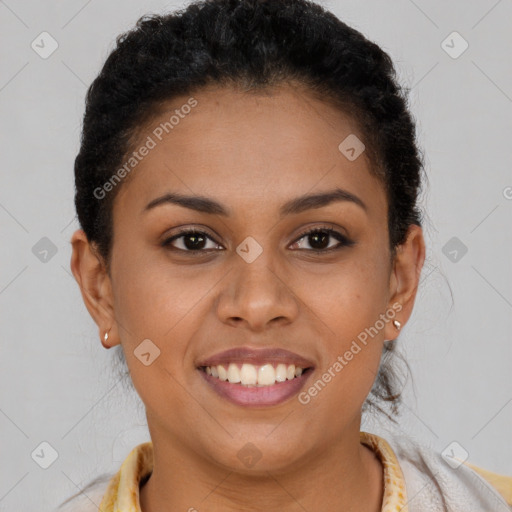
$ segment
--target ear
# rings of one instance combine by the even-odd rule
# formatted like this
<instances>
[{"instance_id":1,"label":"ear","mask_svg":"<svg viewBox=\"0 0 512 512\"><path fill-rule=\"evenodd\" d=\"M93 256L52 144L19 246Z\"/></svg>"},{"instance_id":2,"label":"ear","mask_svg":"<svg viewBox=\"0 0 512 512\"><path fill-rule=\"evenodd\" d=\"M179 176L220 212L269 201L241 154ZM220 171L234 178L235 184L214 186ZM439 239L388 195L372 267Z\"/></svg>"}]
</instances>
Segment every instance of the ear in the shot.
<instances>
[{"instance_id":1,"label":"ear","mask_svg":"<svg viewBox=\"0 0 512 512\"><path fill-rule=\"evenodd\" d=\"M74 276L79 285L84 302L91 316L98 326L100 338L105 348L110 348L115 345L119 344L119 339L113 305L113 295L110 277L103 259L98 253L96 247L89 242L83 230L77 230L73 235L71 241L72 246L71 269ZM109 332L108 342L103 341L105 332Z\"/></svg>"},{"instance_id":2,"label":"ear","mask_svg":"<svg viewBox=\"0 0 512 512\"><path fill-rule=\"evenodd\" d=\"M422 230L420 226L415 225L411 225L408 230L406 240L403 244L397 247L397 251L393 263L393 268L391 273L389 286L390 298L388 305L388 310L393 310L395 314L394 320L398 320L401 324L401 329L405 325L412 313L420 278L421 272L425 258L425 244ZM396 338L399 332L392 322L386 323L385 332L385 339L392 340Z\"/></svg>"}]
</instances>

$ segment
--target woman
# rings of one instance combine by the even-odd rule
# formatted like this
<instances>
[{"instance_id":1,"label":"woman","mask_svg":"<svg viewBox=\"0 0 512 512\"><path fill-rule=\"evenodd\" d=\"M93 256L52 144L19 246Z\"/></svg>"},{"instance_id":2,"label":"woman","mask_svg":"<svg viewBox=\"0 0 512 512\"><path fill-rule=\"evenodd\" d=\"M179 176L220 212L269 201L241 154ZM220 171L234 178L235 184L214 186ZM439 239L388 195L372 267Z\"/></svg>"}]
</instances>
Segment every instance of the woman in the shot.
<instances>
[{"instance_id":1,"label":"woman","mask_svg":"<svg viewBox=\"0 0 512 512\"><path fill-rule=\"evenodd\" d=\"M205 0L171 15L141 18L133 30L119 37L101 72L88 91L81 146L75 165L77 213L82 229L74 233L71 267L105 348L121 347L134 385L145 406L151 441L135 447L116 474L95 484L67 504L74 510L128 511L235 510L482 511L509 509L512 479L469 466L454 452L448 459L401 435L385 438L360 430L362 414L369 408L386 413L380 404L390 402L396 415L401 386L393 379L394 342L412 313L425 253L418 199L423 167L405 95L396 82L393 65L387 53L318 5L304 0Z\"/></svg>"}]
</instances>

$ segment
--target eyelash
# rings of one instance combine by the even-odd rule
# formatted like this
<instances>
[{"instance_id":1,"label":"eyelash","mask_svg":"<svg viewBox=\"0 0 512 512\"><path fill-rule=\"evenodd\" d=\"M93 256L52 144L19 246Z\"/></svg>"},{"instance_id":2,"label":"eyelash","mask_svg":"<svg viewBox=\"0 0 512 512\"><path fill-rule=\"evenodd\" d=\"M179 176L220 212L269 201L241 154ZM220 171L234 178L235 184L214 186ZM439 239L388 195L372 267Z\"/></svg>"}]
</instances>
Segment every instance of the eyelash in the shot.
<instances>
[{"instance_id":1,"label":"eyelash","mask_svg":"<svg viewBox=\"0 0 512 512\"><path fill-rule=\"evenodd\" d=\"M302 233L293 243L294 244L300 241L304 238L315 233L325 233L329 236L338 240L339 244L337 246L325 249L298 249L319 254L328 254L346 247L354 246L355 242L349 239L344 235L330 227L324 226L312 228ZM218 243L205 232L194 228L186 228L162 242L162 247L169 247L172 242L189 234L202 235L214 242ZM178 249L171 246L170 250L180 251L182 252L189 253L194 256L211 251L215 251L218 249L202 249L192 250Z\"/></svg>"}]
</instances>

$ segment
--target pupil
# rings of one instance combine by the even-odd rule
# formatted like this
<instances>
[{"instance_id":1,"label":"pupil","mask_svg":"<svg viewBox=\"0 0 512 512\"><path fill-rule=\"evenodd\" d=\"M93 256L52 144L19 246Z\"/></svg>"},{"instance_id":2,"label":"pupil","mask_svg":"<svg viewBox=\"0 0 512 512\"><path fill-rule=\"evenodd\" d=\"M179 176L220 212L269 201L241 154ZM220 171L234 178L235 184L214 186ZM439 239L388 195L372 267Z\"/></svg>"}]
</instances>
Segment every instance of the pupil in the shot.
<instances>
[{"instance_id":1,"label":"pupil","mask_svg":"<svg viewBox=\"0 0 512 512\"><path fill-rule=\"evenodd\" d=\"M197 246L199 245L200 246L201 242L204 242L204 237L200 235L196 234L188 234L184 239L185 246L190 250L196 250L202 248ZM191 239L193 243L188 243Z\"/></svg>"},{"instance_id":2,"label":"pupil","mask_svg":"<svg viewBox=\"0 0 512 512\"><path fill-rule=\"evenodd\" d=\"M329 243L325 243L327 242L330 235L328 233L320 231L314 234L308 235L310 236L310 245L315 248L318 249L322 249L327 247ZM311 239L315 241L311 244ZM320 240L319 244L317 242Z\"/></svg>"}]
</instances>

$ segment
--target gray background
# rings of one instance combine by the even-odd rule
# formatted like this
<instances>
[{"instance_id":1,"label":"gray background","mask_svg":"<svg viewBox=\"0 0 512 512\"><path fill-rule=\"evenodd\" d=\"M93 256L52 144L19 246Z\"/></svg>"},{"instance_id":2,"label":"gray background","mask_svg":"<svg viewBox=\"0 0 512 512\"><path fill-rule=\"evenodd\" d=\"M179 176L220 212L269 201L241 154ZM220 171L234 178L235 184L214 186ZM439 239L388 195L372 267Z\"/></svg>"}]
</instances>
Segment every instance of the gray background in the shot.
<instances>
[{"instance_id":1,"label":"gray background","mask_svg":"<svg viewBox=\"0 0 512 512\"><path fill-rule=\"evenodd\" d=\"M2 185L0 189L1 258L0 291L2 356L0 360L0 430L1 434L0 511L48 511L102 472L115 472L131 448L148 438L141 401L124 389L112 367L114 351L104 351L69 268L71 235L78 226L73 205L73 162L77 151L86 90L112 48L115 36L132 26L140 15L187 4L158 1L71 0L66 2L0 1L1 65L0 88ZM512 247L511 236L512 202L511 143L512 139L511 2L506 0L443 1L381 0L352 1L332 0L321 3L386 50L396 62L401 82L411 87L411 108L417 121L419 140L426 154L429 183L421 200L428 213L425 223L427 258L414 315L401 334L400 344L413 372L415 397L410 382L400 428L441 452L454 441L469 453L469 461L493 471L512 475L512 384L511 379ZM30 45L45 30L59 43L56 51L44 60ZM45 444L37 464L30 455L46 441L59 456L47 470L38 465L49 461L51 451ZM457 59L446 52L460 52L462 40L451 37L441 44L455 30L470 44ZM383 426L370 421L364 428L376 431ZM37 253L49 245L49 238L55 253Z\"/></svg>"}]
</instances>

